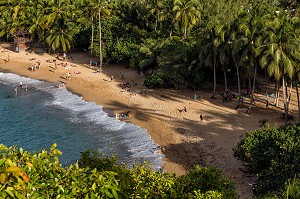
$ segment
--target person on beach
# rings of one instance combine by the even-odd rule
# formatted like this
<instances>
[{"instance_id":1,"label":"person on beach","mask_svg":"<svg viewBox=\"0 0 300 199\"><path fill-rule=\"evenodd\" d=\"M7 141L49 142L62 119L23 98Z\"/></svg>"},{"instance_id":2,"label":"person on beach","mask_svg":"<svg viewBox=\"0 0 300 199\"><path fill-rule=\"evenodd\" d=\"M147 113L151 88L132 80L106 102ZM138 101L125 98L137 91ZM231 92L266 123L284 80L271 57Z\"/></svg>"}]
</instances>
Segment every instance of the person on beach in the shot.
<instances>
[{"instance_id":1,"label":"person on beach","mask_svg":"<svg viewBox=\"0 0 300 199\"><path fill-rule=\"evenodd\" d=\"M18 89L16 85L14 92L15 90L15 92L16 97L18 93Z\"/></svg>"},{"instance_id":2,"label":"person on beach","mask_svg":"<svg viewBox=\"0 0 300 199\"><path fill-rule=\"evenodd\" d=\"M69 71L67 75L67 80L70 80L70 75L71 75Z\"/></svg>"},{"instance_id":3,"label":"person on beach","mask_svg":"<svg viewBox=\"0 0 300 199\"><path fill-rule=\"evenodd\" d=\"M22 90L23 85L22 81L21 80L19 85Z\"/></svg>"},{"instance_id":4,"label":"person on beach","mask_svg":"<svg viewBox=\"0 0 300 199\"><path fill-rule=\"evenodd\" d=\"M65 52L63 54L63 59L66 60L67 56Z\"/></svg>"},{"instance_id":5,"label":"person on beach","mask_svg":"<svg viewBox=\"0 0 300 199\"><path fill-rule=\"evenodd\" d=\"M203 116L204 115L200 114L200 121L203 121Z\"/></svg>"},{"instance_id":6,"label":"person on beach","mask_svg":"<svg viewBox=\"0 0 300 199\"><path fill-rule=\"evenodd\" d=\"M37 63L37 69L40 69L41 62L40 59Z\"/></svg>"}]
</instances>

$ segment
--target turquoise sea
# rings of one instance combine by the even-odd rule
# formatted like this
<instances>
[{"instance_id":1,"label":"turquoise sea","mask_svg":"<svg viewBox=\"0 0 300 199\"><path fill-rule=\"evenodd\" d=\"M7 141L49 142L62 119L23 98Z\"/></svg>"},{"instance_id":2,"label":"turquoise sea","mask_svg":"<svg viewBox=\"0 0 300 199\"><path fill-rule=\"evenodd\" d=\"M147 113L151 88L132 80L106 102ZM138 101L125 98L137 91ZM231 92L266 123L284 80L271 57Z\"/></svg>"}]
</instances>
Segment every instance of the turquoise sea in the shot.
<instances>
[{"instance_id":1,"label":"turquoise sea","mask_svg":"<svg viewBox=\"0 0 300 199\"><path fill-rule=\"evenodd\" d=\"M162 155L154 152L158 149L158 145L153 142L146 129L141 128L132 124L123 122L109 116L103 111L102 107L92 102L84 101L81 97L70 92L63 88L56 88L54 83L45 82L23 77L10 73L0 73L0 143L8 146L17 145L25 150L33 152L49 148L53 143L57 143L59 148L63 153L59 160L63 164L68 164L73 163L80 158L80 153L89 149L96 149L108 156L115 155L121 162L125 162L130 165L138 163L149 162L153 165L153 168L157 170L162 168ZM19 81L28 85L28 92L19 88ZM16 86L18 86L18 94L16 97L14 91Z\"/></svg>"}]
</instances>

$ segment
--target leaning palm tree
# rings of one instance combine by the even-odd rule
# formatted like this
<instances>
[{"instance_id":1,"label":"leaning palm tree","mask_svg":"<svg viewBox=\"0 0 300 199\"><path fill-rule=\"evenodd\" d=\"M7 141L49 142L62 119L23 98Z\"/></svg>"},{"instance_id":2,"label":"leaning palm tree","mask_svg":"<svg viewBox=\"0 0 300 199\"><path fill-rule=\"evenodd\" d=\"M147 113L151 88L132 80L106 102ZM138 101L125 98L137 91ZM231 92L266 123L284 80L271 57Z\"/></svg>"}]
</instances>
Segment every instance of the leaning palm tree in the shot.
<instances>
[{"instance_id":1,"label":"leaning palm tree","mask_svg":"<svg viewBox=\"0 0 300 199\"><path fill-rule=\"evenodd\" d=\"M174 5L173 10L175 13L175 21L179 22L184 31L184 39L188 38L187 37L187 29L192 27L197 24L198 20L199 22L201 12L200 11L200 5L199 1L195 0L174 0Z\"/></svg>"}]
</instances>

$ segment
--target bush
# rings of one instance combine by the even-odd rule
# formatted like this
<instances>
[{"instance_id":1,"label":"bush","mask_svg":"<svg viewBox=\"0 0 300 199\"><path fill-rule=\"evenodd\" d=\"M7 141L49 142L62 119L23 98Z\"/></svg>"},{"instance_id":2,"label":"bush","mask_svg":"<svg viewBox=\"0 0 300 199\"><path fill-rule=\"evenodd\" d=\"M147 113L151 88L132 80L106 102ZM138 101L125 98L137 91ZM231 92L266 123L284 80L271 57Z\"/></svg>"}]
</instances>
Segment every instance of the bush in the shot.
<instances>
[{"instance_id":1,"label":"bush","mask_svg":"<svg viewBox=\"0 0 300 199\"><path fill-rule=\"evenodd\" d=\"M223 179L221 170L217 168L213 167L204 168L197 165L193 170L191 170L184 176L178 178L175 185L175 191L173 196L172 194L172 198L191 198L197 196L200 198L230 198L232 199L237 198L234 186L234 184L227 179Z\"/></svg>"},{"instance_id":2,"label":"bush","mask_svg":"<svg viewBox=\"0 0 300 199\"><path fill-rule=\"evenodd\" d=\"M144 82L144 86L145 86L149 88L161 88L166 86L166 84L164 76L162 73L157 73L155 74L150 75L152 76L148 76Z\"/></svg>"},{"instance_id":3,"label":"bush","mask_svg":"<svg viewBox=\"0 0 300 199\"><path fill-rule=\"evenodd\" d=\"M249 172L257 175L257 181L254 187L254 193L257 195L264 195L274 191L278 191L284 188L286 182L300 172L300 138L300 125L288 125L278 128L268 128L247 132L246 134L234 150L234 156L243 161L245 166Z\"/></svg>"},{"instance_id":4,"label":"bush","mask_svg":"<svg viewBox=\"0 0 300 199\"><path fill-rule=\"evenodd\" d=\"M221 171L215 168L205 168L197 167L185 176L178 178L173 174L165 173L161 171L153 171L146 165L140 165L129 168L124 165L119 165L115 158L106 157L94 151L89 151L82 153L83 157L80 161L80 165L76 163L67 167L62 167L59 163L57 155L61 154L54 144L49 151L44 150L39 153L31 154L15 147L8 148L0 144L0 198L100 198L235 198L235 191L231 183L227 179L223 179L221 175Z\"/></svg>"}]
</instances>

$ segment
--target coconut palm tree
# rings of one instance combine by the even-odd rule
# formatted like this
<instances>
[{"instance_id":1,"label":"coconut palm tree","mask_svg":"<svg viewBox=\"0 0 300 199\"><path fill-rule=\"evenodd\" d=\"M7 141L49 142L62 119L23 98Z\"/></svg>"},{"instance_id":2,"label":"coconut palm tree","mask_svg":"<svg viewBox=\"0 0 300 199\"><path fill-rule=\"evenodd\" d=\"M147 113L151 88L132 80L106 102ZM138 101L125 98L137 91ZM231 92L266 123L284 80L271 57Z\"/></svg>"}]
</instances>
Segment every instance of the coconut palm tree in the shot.
<instances>
[{"instance_id":1,"label":"coconut palm tree","mask_svg":"<svg viewBox=\"0 0 300 199\"><path fill-rule=\"evenodd\" d=\"M173 11L173 0L165 0L161 2L161 11L160 16L162 23L163 24L165 28L169 30L169 37L173 36L172 35L173 28L174 22L174 17L175 15Z\"/></svg>"},{"instance_id":2,"label":"coconut palm tree","mask_svg":"<svg viewBox=\"0 0 300 199\"><path fill-rule=\"evenodd\" d=\"M74 35L78 33L79 31L75 23L71 22L63 22L65 23L61 23L54 26L52 28L48 33L46 37L46 41L50 48L54 51L59 48L61 47L62 48L64 52L68 51L72 46L74 42Z\"/></svg>"},{"instance_id":3,"label":"coconut palm tree","mask_svg":"<svg viewBox=\"0 0 300 199\"><path fill-rule=\"evenodd\" d=\"M150 13L154 15L155 19L155 25L154 29L156 32L158 24L158 23L161 19L160 12L161 14L161 9L163 2L162 4L162 0L151 0L149 5L150 9Z\"/></svg>"},{"instance_id":4,"label":"coconut palm tree","mask_svg":"<svg viewBox=\"0 0 300 199\"><path fill-rule=\"evenodd\" d=\"M106 17L107 16L109 16L111 12L110 11L109 2L105 0L96 0L92 1L87 1L89 2L90 12L91 12L90 15L92 19L92 47L90 48L93 48L94 34L93 21L96 16L98 17L99 38L99 60L100 64L99 65L101 71L102 69L103 62L102 51L102 27L101 25L102 15Z\"/></svg>"},{"instance_id":5,"label":"coconut palm tree","mask_svg":"<svg viewBox=\"0 0 300 199\"><path fill-rule=\"evenodd\" d=\"M300 59L300 42L299 35L295 34L295 28L292 22L287 14L282 10L273 15L266 15L263 22L265 28L265 32L263 36L262 46L256 51L263 56L260 60L262 68L267 67L268 73L270 76L274 76L277 80L282 79L282 86L284 106L285 114L285 120L287 123L289 109L290 99L290 92L287 91L286 86L287 81L286 78L289 77L291 81L295 72L295 66L299 63Z\"/></svg>"},{"instance_id":6,"label":"coconut palm tree","mask_svg":"<svg viewBox=\"0 0 300 199\"><path fill-rule=\"evenodd\" d=\"M28 17L27 19L29 23L27 30L30 33L32 40L36 34L40 40L44 40L45 32L48 28L48 27L46 24L45 10L43 9L42 5L38 5L34 7L29 8Z\"/></svg>"},{"instance_id":7,"label":"coconut palm tree","mask_svg":"<svg viewBox=\"0 0 300 199\"><path fill-rule=\"evenodd\" d=\"M200 19L200 13L201 15L200 8L201 5L200 5L199 1L195 0L174 0L174 5L173 10L175 13L175 21L179 22L180 26L183 28L184 32L184 39L188 38L187 37L187 29L192 27L195 26Z\"/></svg>"}]
</instances>

